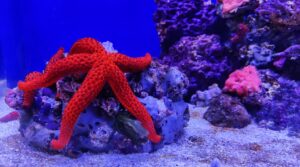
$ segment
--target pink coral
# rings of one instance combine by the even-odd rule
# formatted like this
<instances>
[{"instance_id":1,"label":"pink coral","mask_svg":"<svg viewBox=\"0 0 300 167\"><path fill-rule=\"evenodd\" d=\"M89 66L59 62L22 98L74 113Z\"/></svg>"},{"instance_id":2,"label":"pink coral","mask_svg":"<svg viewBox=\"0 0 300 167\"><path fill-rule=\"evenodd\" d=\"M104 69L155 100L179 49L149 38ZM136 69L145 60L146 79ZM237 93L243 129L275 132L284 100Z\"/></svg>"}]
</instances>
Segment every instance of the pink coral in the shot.
<instances>
[{"instance_id":1,"label":"pink coral","mask_svg":"<svg viewBox=\"0 0 300 167\"><path fill-rule=\"evenodd\" d=\"M260 87L261 81L258 73L255 67L249 65L240 70L237 70L230 74L228 79L226 80L224 90L230 92L236 92L238 95L243 96L247 96L248 94L260 91Z\"/></svg>"},{"instance_id":2,"label":"pink coral","mask_svg":"<svg viewBox=\"0 0 300 167\"><path fill-rule=\"evenodd\" d=\"M223 2L222 13L225 14L230 13L237 9L239 7L248 2L250 1L248 0L221 0L222 4Z\"/></svg>"}]
</instances>

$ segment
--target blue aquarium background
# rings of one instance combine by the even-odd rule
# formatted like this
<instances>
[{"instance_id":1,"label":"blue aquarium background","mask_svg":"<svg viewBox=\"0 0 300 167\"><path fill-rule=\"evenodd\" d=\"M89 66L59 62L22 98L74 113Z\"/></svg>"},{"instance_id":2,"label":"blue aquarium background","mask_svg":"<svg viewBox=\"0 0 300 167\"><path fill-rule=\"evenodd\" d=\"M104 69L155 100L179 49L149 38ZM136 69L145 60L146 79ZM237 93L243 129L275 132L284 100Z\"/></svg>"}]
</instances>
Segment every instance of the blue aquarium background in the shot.
<instances>
[{"instance_id":1,"label":"blue aquarium background","mask_svg":"<svg viewBox=\"0 0 300 167\"><path fill-rule=\"evenodd\" d=\"M148 51L154 56L158 56L160 52L159 46L159 42L154 22L152 20L155 9L155 4L153 0L120 0L116 1L106 0L74 1L66 0L62 1L58 0L47 0L43 1L35 0L3 0L0 9L1 23L0 30L1 34L0 53L0 78L7 78L9 87L16 86L17 81L23 79L26 74L31 71L42 71L46 62L60 47L64 47L67 52L71 45L78 39L84 37L93 37L101 41L109 41L113 42L114 46L118 51L134 57L143 55Z\"/></svg>"}]
</instances>

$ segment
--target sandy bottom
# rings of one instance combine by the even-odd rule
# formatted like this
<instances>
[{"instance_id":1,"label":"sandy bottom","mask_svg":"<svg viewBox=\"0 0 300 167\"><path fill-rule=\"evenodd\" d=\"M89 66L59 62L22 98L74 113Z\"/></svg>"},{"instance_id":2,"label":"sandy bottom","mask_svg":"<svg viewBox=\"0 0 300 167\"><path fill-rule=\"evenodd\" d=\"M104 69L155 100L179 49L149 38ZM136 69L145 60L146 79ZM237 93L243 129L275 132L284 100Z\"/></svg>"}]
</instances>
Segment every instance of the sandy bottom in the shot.
<instances>
[{"instance_id":1,"label":"sandy bottom","mask_svg":"<svg viewBox=\"0 0 300 167\"><path fill-rule=\"evenodd\" d=\"M73 159L59 155L50 155L34 149L24 143L18 131L18 121L2 124L0 124L0 166L10 167L11 166L70 166L74 167L81 166L125 167L138 166L146 167L151 166L175 167L174 166L196 167L209 166L214 159L218 159L221 167L241 167L245 166L250 167L274 167L289 166L293 167L300 166L300 139L287 136L285 132L279 132L266 129L260 128L253 124L243 129L230 129L218 128L211 126L208 122L201 118L204 109L197 108L193 108L191 114L191 119L185 133L181 139L176 143L166 146L162 149L154 153L132 154L127 155L119 154L84 154L77 159ZM4 103L3 97L0 100L0 116L1 116L11 111Z\"/></svg>"}]
</instances>

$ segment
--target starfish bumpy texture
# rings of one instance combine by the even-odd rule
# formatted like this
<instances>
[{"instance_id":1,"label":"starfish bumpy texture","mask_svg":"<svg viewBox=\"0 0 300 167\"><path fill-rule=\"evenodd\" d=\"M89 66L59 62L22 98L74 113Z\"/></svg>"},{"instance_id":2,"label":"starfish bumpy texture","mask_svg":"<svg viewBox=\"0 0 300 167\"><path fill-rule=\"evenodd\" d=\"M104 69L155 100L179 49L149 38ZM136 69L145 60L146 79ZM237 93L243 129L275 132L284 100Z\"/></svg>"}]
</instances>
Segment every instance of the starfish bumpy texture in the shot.
<instances>
[{"instance_id":1,"label":"starfish bumpy texture","mask_svg":"<svg viewBox=\"0 0 300 167\"><path fill-rule=\"evenodd\" d=\"M86 73L88 74L78 90L74 95L64 110L60 130L60 134L58 138L51 141L51 147L56 150L63 149L68 143L72 135L75 124L80 114L98 95L106 83L108 83L112 89L116 97L125 108L135 117L139 120L144 128L149 132L148 139L153 142L156 143L160 142L161 136L157 135L152 119L144 106L139 101L132 91L123 73L126 72L138 72L143 70L149 66L152 59L149 53L140 58L131 58L119 53L108 53L104 48L97 40L90 38L84 38L77 41L72 47L67 57L62 56L63 50L61 49L53 57L49 62L43 74L40 75L36 74L28 79L24 82L20 81L18 85L19 89L30 95L23 97L29 101L32 99L32 93L39 88L50 86L63 77L71 74Z\"/></svg>"},{"instance_id":2,"label":"starfish bumpy texture","mask_svg":"<svg viewBox=\"0 0 300 167\"><path fill-rule=\"evenodd\" d=\"M29 91L24 91L24 95L23 106L25 108L30 108L32 104L34 101L34 97L37 92L36 90L31 90ZM28 82L34 80L35 78L39 78L42 74L39 72L33 72L29 73L25 78L26 83L28 80Z\"/></svg>"}]
</instances>

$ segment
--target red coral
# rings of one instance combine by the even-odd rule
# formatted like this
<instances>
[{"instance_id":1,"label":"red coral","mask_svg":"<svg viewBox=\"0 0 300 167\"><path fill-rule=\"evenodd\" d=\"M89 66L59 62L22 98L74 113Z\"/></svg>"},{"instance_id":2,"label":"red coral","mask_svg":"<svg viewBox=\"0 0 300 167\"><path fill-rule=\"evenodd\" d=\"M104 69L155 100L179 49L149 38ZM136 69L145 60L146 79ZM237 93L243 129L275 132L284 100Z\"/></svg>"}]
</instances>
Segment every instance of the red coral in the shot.
<instances>
[{"instance_id":1,"label":"red coral","mask_svg":"<svg viewBox=\"0 0 300 167\"><path fill-rule=\"evenodd\" d=\"M224 90L230 92L236 92L238 95L243 96L247 96L248 94L260 91L260 87L261 81L258 73L255 67L253 66L246 66L241 70L237 70L230 74L229 78L226 80Z\"/></svg>"}]
</instances>

